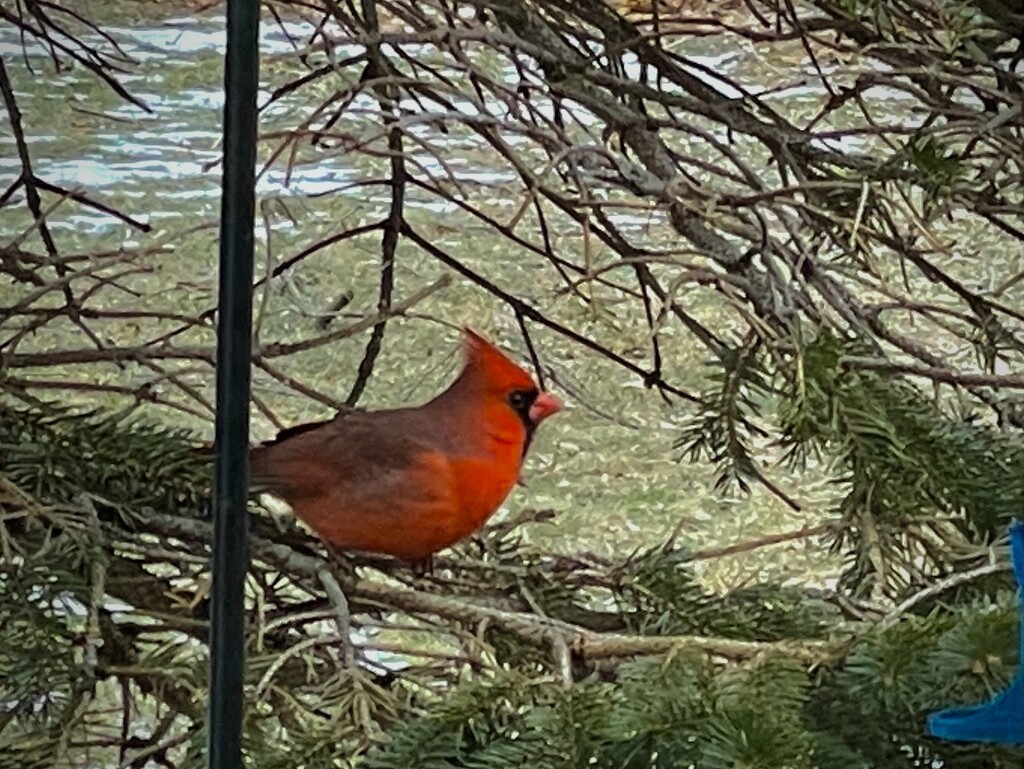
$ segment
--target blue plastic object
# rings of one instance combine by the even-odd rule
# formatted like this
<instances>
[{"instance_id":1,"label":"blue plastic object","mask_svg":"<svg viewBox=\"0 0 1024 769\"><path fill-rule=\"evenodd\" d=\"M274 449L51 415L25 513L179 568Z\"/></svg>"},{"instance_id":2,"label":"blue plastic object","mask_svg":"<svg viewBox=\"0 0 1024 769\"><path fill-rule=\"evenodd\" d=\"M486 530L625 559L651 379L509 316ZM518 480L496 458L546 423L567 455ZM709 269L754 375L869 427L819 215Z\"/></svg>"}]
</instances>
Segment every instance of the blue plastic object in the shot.
<instances>
[{"instance_id":1,"label":"blue plastic object","mask_svg":"<svg viewBox=\"0 0 1024 769\"><path fill-rule=\"evenodd\" d=\"M942 710L930 715L927 722L927 731L931 736L952 741L981 742L1015 745L1024 745L1024 523L1018 520L1013 523L1010 529L1011 549L1014 573L1018 586L1018 600L1020 619L1018 671L1010 686L989 702L980 705Z\"/></svg>"}]
</instances>

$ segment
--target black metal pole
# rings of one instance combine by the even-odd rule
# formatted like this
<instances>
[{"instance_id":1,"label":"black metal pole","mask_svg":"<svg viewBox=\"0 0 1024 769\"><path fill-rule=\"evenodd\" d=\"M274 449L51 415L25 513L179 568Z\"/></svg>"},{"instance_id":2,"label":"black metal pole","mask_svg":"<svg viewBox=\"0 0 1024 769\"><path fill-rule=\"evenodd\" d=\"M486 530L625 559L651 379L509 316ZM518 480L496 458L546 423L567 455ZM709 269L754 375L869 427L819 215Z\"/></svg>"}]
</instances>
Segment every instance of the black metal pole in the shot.
<instances>
[{"instance_id":1,"label":"black metal pole","mask_svg":"<svg viewBox=\"0 0 1024 769\"><path fill-rule=\"evenodd\" d=\"M249 417L251 349L257 111L259 0L227 0L227 36L224 88L222 205L220 231L216 379L215 463L213 489L214 532L212 578L210 694L208 726L208 766L212 769L241 769L244 704L245 637L244 586L248 565L247 522Z\"/></svg>"}]
</instances>

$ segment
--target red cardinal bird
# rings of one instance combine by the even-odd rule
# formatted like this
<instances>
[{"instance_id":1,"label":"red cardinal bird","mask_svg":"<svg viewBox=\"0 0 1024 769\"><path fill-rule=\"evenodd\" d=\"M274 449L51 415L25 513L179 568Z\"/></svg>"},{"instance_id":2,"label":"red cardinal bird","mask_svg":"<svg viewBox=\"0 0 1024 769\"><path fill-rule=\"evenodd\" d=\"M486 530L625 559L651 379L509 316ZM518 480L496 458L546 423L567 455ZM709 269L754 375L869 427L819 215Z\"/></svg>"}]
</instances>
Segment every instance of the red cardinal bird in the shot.
<instances>
[{"instance_id":1,"label":"red cardinal bird","mask_svg":"<svg viewBox=\"0 0 1024 769\"><path fill-rule=\"evenodd\" d=\"M416 407L343 413L329 421L296 426L281 432L274 440L254 448L251 453L252 482L282 498L327 543L339 549L388 554L414 562L428 562L431 555L477 531L501 504L516 483L536 425L562 408L559 399L538 389L530 375L484 338L469 329L463 329L465 363L457 379L433 400Z\"/></svg>"}]
</instances>

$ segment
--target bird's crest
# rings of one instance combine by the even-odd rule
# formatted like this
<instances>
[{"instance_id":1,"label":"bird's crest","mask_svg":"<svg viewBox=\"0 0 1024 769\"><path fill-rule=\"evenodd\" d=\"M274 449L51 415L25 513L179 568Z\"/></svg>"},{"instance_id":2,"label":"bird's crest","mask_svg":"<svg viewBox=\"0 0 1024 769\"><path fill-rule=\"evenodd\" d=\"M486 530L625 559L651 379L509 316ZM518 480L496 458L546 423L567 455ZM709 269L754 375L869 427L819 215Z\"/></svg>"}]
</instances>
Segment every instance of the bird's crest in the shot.
<instances>
[{"instance_id":1,"label":"bird's crest","mask_svg":"<svg viewBox=\"0 0 1024 769\"><path fill-rule=\"evenodd\" d=\"M463 327L462 334L466 369L480 371L490 383L504 389L530 389L536 387L534 380L525 370L491 342L469 327Z\"/></svg>"}]
</instances>

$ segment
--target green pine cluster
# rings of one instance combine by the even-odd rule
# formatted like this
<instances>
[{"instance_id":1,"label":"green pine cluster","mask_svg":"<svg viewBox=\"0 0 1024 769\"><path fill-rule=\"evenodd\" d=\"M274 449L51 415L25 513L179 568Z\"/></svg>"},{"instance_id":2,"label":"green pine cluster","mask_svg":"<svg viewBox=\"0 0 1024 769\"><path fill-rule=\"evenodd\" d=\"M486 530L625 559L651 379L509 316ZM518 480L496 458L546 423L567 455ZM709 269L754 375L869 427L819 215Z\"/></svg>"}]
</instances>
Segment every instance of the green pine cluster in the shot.
<instances>
[{"instance_id":1,"label":"green pine cluster","mask_svg":"<svg viewBox=\"0 0 1024 769\"><path fill-rule=\"evenodd\" d=\"M553 767L696 767L715 769L742 767L857 767L905 767L941 765L949 767L1018 767L1024 752L1017 750L948 746L922 737L923 716L931 709L950 703L977 699L1006 682L1015 653L1015 603L1006 592L991 606L974 606L939 616L911 618L888 632L865 636L840 666L810 671L784 658L770 656L739 666L717 666L690 656L638 659L621 664L610 676L594 675L567 691L554 682L511 672L465 685L418 719L395 731L381 747L371 751L366 765L378 769L519 766ZM1001 660L978 668L976 659Z\"/></svg>"},{"instance_id":2,"label":"green pine cluster","mask_svg":"<svg viewBox=\"0 0 1024 769\"><path fill-rule=\"evenodd\" d=\"M812 462L827 468L844 492L836 512L842 523L831 544L849 558L841 583L854 594L883 593L894 597L985 556L982 546L1001 534L1010 520L1024 511L1024 445L1014 433L1001 431L957 399L929 397L903 378L856 366L861 358L879 359L877 348L865 342L841 340L826 329L796 351L767 350L758 342L723 354L710 377L715 386L704 395L708 404L678 441L690 459L716 462L720 472L719 486L748 486L757 476L751 446L771 434L783 465L802 471Z\"/></svg>"},{"instance_id":3,"label":"green pine cluster","mask_svg":"<svg viewBox=\"0 0 1024 769\"><path fill-rule=\"evenodd\" d=\"M763 644L754 655L707 654L683 645L664 653L593 660L573 649L568 680L548 645L502 628L360 603L359 587L341 571L360 633L391 626L430 636L442 652L474 633L489 653L463 665L444 658L344 667L323 623L272 627L258 618L325 611L323 589L262 559L253 560L247 757L253 769L312 767L552 767L698 767L702 769L848 769L1018 767L1024 755L1019 748L946 744L924 735L925 716L936 708L981 701L1002 689L1016 670L1018 619L1015 588L1006 568L958 582L888 618L885 611L928 585L982 562L997 540L1024 498L1023 450L1003 432L954 411L896 378L846 365L860 350L824 333L797 354L744 349L720 373L708 412L696 416L687 449L708 454L735 478L749 479L756 467L747 454L757 429L776 433L785 461L800 463L815 454L832 463L843 490L831 544L849 557L837 594L762 583L718 595L701 586L688 553L669 542L597 570L572 569L499 527L458 549L442 580L406 584L462 600L511 601L528 595L531 611L591 631L624 637L693 636ZM112 766L140 752L139 766L199 767L203 763L207 609L200 585L207 570L205 540L154 527L157 518L206 526L209 455L185 432L99 413L87 415L5 407L0 413L0 549L0 766ZM315 541L257 515L253 531L307 554L319 553ZM830 649L811 661L786 645L817 641ZM362 577L375 574L373 564L355 562Z\"/></svg>"}]
</instances>

